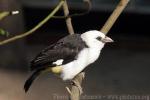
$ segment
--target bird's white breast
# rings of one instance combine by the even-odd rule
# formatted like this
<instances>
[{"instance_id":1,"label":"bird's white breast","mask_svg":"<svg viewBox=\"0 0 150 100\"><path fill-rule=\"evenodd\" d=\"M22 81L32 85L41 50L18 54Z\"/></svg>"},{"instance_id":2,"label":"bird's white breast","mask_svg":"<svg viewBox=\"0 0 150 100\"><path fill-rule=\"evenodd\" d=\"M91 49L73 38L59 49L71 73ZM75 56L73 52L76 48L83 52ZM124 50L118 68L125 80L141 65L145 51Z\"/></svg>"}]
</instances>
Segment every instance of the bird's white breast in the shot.
<instances>
[{"instance_id":1,"label":"bird's white breast","mask_svg":"<svg viewBox=\"0 0 150 100\"><path fill-rule=\"evenodd\" d=\"M67 64L62 66L63 68L61 76L63 80L69 80L73 78L79 73L86 67L90 64L96 61L98 58L100 54L101 50L104 46L104 43L98 40L97 41L97 37L101 37L99 36L103 37L105 36L104 34L98 31L92 30L94 31L88 31L82 34L81 37L81 38L85 43L88 47L89 48L85 48L82 50L80 52L77 56L77 59Z\"/></svg>"},{"instance_id":2,"label":"bird's white breast","mask_svg":"<svg viewBox=\"0 0 150 100\"><path fill-rule=\"evenodd\" d=\"M63 80L69 80L73 78L79 73L86 67L90 64L96 61L98 58L100 54L100 50L102 49L99 48L86 48L82 50L78 55L77 59L65 65L63 65L63 70L61 76Z\"/></svg>"}]
</instances>

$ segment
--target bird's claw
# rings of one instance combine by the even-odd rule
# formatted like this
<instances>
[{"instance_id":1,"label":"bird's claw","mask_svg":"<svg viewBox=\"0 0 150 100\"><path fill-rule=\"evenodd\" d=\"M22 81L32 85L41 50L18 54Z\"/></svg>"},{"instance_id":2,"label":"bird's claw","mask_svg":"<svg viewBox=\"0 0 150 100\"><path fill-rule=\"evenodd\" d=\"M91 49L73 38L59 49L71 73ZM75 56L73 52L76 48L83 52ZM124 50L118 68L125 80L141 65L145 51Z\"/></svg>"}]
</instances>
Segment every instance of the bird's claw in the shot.
<instances>
[{"instance_id":1,"label":"bird's claw","mask_svg":"<svg viewBox=\"0 0 150 100\"><path fill-rule=\"evenodd\" d=\"M72 80L72 85L77 86L77 87L79 90L80 96L83 92L83 90L80 84L74 80Z\"/></svg>"}]
</instances>

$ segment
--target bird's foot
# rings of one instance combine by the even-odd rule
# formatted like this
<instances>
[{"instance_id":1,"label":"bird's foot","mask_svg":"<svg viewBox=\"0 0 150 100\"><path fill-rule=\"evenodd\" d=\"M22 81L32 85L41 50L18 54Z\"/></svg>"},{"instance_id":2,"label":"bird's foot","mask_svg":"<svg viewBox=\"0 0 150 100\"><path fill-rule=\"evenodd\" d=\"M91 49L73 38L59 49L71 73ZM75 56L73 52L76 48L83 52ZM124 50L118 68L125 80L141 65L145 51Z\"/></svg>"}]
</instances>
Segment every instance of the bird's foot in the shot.
<instances>
[{"instance_id":1,"label":"bird's foot","mask_svg":"<svg viewBox=\"0 0 150 100\"><path fill-rule=\"evenodd\" d=\"M79 90L80 96L83 92L83 90L80 84L74 80L72 80L72 85L77 86L77 87Z\"/></svg>"}]
</instances>

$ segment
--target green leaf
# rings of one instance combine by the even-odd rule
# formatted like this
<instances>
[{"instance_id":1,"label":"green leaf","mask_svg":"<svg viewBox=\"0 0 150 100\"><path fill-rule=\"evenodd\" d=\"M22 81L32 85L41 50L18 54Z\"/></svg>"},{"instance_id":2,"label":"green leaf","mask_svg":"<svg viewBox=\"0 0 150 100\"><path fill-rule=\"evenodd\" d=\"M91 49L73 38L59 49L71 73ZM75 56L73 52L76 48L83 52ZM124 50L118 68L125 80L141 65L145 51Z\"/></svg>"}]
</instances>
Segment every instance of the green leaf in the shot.
<instances>
[{"instance_id":1,"label":"green leaf","mask_svg":"<svg viewBox=\"0 0 150 100\"><path fill-rule=\"evenodd\" d=\"M6 31L0 28L0 35L8 37L9 36L9 32Z\"/></svg>"}]
</instances>

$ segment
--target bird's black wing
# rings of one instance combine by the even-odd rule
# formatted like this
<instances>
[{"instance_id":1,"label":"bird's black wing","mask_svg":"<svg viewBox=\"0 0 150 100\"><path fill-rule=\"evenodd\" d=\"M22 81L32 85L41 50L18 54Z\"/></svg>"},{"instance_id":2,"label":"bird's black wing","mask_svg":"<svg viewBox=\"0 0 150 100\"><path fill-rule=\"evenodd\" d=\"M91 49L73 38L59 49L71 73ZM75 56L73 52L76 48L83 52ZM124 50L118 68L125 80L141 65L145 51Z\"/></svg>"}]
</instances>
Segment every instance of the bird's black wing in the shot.
<instances>
[{"instance_id":1,"label":"bird's black wing","mask_svg":"<svg viewBox=\"0 0 150 100\"><path fill-rule=\"evenodd\" d=\"M60 59L63 59L63 64L65 64L75 59L76 59L77 55L82 49L87 47L87 46L84 41L83 42L79 34L74 34L76 35L71 35L67 36L60 40L56 43L51 45L45 49L36 56L34 60L32 60L31 65L31 70L34 70L39 69L45 67L53 67L56 66L52 63Z\"/></svg>"}]
</instances>

